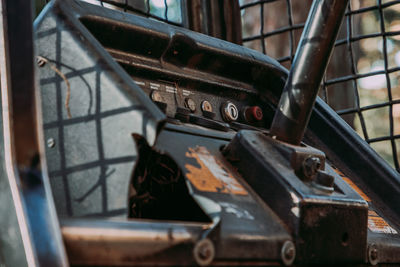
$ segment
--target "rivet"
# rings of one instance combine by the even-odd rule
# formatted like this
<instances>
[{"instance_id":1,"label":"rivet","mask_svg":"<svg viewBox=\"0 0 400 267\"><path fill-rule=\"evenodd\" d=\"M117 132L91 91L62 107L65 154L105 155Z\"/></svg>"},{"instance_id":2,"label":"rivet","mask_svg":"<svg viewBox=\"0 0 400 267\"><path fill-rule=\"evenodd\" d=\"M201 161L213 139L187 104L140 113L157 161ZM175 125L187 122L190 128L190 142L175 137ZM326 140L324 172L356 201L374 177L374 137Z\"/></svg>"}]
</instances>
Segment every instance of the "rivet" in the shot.
<instances>
[{"instance_id":1,"label":"rivet","mask_svg":"<svg viewBox=\"0 0 400 267\"><path fill-rule=\"evenodd\" d=\"M295 259L296 254L296 250L294 245L292 241L285 241L285 242L282 247L281 251L281 255L282 261L286 267L292 265Z\"/></svg>"},{"instance_id":2,"label":"rivet","mask_svg":"<svg viewBox=\"0 0 400 267\"><path fill-rule=\"evenodd\" d=\"M201 266L206 266L210 264L213 260L215 256L215 249L213 244L211 240L207 238L206 238L197 242L194 247L193 252L194 258L197 264Z\"/></svg>"},{"instance_id":3,"label":"rivet","mask_svg":"<svg viewBox=\"0 0 400 267\"><path fill-rule=\"evenodd\" d=\"M53 148L55 146L55 142L54 138L49 138L47 141L47 145L49 148Z\"/></svg>"}]
</instances>

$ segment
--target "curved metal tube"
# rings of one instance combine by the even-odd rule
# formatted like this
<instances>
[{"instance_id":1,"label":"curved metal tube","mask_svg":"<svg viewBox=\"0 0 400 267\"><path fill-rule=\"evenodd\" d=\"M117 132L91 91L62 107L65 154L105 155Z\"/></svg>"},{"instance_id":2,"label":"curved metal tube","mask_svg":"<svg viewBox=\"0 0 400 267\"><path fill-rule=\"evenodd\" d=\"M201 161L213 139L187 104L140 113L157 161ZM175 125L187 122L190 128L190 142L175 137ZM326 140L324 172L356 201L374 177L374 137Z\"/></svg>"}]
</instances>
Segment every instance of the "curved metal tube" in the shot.
<instances>
[{"instance_id":1,"label":"curved metal tube","mask_svg":"<svg viewBox=\"0 0 400 267\"><path fill-rule=\"evenodd\" d=\"M326 69L337 35L340 26L349 0L314 0L298 48L286 83L272 123L270 133L278 139L295 145L299 145L302 139L310 117L313 108L323 75Z\"/></svg>"}]
</instances>

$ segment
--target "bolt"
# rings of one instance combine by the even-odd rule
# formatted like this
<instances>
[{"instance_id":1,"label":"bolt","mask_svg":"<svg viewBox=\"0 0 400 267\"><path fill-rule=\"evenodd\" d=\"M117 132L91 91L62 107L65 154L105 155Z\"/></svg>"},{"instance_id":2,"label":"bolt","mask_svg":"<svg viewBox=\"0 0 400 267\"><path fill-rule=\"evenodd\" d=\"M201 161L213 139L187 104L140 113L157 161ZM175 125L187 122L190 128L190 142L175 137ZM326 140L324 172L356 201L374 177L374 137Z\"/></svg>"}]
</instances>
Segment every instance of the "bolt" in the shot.
<instances>
[{"instance_id":1,"label":"bolt","mask_svg":"<svg viewBox=\"0 0 400 267\"><path fill-rule=\"evenodd\" d=\"M210 248L206 246L202 246L199 250L199 255L201 259L202 257L202 260L205 260L209 258L212 252Z\"/></svg>"},{"instance_id":2,"label":"bolt","mask_svg":"<svg viewBox=\"0 0 400 267\"><path fill-rule=\"evenodd\" d=\"M377 265L379 263L378 254L378 249L377 249L375 244L371 244L368 249L368 251L369 261L371 265Z\"/></svg>"},{"instance_id":3,"label":"bolt","mask_svg":"<svg viewBox=\"0 0 400 267\"><path fill-rule=\"evenodd\" d=\"M289 248L285 251L285 258L288 259L294 258L293 257L295 254L295 249L291 247Z\"/></svg>"},{"instance_id":4,"label":"bolt","mask_svg":"<svg viewBox=\"0 0 400 267\"><path fill-rule=\"evenodd\" d=\"M42 59L44 58L38 57L36 59L37 64L39 67L43 67L46 63L46 60Z\"/></svg>"},{"instance_id":5,"label":"bolt","mask_svg":"<svg viewBox=\"0 0 400 267\"><path fill-rule=\"evenodd\" d=\"M203 239L196 243L196 244L193 250L194 258L197 264L201 266L206 266L210 264L214 258L215 254L215 249L213 244L211 240L207 238Z\"/></svg>"},{"instance_id":6,"label":"bolt","mask_svg":"<svg viewBox=\"0 0 400 267\"><path fill-rule=\"evenodd\" d=\"M55 142L54 138L49 138L47 141L47 145L49 148L53 148L55 146Z\"/></svg>"},{"instance_id":7,"label":"bolt","mask_svg":"<svg viewBox=\"0 0 400 267\"><path fill-rule=\"evenodd\" d=\"M303 173L306 178L311 179L316 175L321 166L321 162L319 158L317 157L310 156L303 161L302 167Z\"/></svg>"},{"instance_id":8,"label":"bolt","mask_svg":"<svg viewBox=\"0 0 400 267\"><path fill-rule=\"evenodd\" d=\"M294 245L292 241L286 241L283 245L281 250L281 254L282 262L285 264L283 265L290 266L294 262L296 254L296 250Z\"/></svg>"}]
</instances>

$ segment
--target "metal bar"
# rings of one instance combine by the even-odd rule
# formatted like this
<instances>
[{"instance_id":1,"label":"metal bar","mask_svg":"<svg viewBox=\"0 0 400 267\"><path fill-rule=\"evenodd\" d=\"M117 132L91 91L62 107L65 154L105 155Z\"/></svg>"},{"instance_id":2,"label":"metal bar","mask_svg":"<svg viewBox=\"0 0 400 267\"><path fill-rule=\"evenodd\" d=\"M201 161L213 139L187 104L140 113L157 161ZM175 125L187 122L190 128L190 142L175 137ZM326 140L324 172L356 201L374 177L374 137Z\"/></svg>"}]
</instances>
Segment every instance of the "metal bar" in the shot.
<instances>
[{"instance_id":1,"label":"metal bar","mask_svg":"<svg viewBox=\"0 0 400 267\"><path fill-rule=\"evenodd\" d=\"M400 31L387 31L385 32L380 32L376 33L359 35L353 36L350 39L351 42L353 42L361 40L370 38L383 37L389 37L396 36L400 34ZM337 43L336 41L335 46L339 46L342 45L347 44L347 38L345 39L337 40Z\"/></svg>"},{"instance_id":2,"label":"metal bar","mask_svg":"<svg viewBox=\"0 0 400 267\"><path fill-rule=\"evenodd\" d=\"M387 90L388 99L390 103L393 101L392 90L391 83L389 75L387 71L389 67L388 58L387 43L387 39L385 35L385 27L384 16L382 8L382 1L378 0L379 13L380 29L383 35L383 49L385 77L386 78ZM400 169L399 163L397 155L397 150L396 143L393 137L394 133L394 126L393 109L393 105L389 105L389 125L391 140L390 139L392 150L392 154L395 168L398 170Z\"/></svg>"},{"instance_id":3,"label":"metal bar","mask_svg":"<svg viewBox=\"0 0 400 267\"><path fill-rule=\"evenodd\" d=\"M353 34L353 16L347 16L346 19L346 30L347 28L346 44L349 56L350 62L351 73L352 75L356 75L357 71L356 60L353 51L353 42L351 42L351 41ZM364 137L364 139L368 141L369 137L368 136L368 132L366 128L366 125L364 117L362 112L360 112L360 96L358 92L358 87L357 82L356 80L352 80L352 84L354 89L355 97L356 102L355 105L357 109L357 114L359 117L360 122L362 130Z\"/></svg>"},{"instance_id":4,"label":"metal bar","mask_svg":"<svg viewBox=\"0 0 400 267\"><path fill-rule=\"evenodd\" d=\"M216 1L200 0L191 0L189 1L182 1L186 3L189 24L188 22L189 29L198 32L234 43L241 44L242 42L241 23L240 19L235 19L240 17L240 8L238 0L230 1L224 1L220 0Z\"/></svg>"},{"instance_id":5,"label":"metal bar","mask_svg":"<svg viewBox=\"0 0 400 267\"><path fill-rule=\"evenodd\" d=\"M266 38L271 36L280 34L285 32L289 32L298 29L302 29L304 26L303 22L299 24L294 24L290 26L285 26L275 30L263 34L251 36L246 38L243 38L242 42L247 42L263 38Z\"/></svg>"},{"instance_id":6,"label":"metal bar","mask_svg":"<svg viewBox=\"0 0 400 267\"><path fill-rule=\"evenodd\" d=\"M327 85L331 85L335 84L342 83L349 81L356 80L363 78L380 75L384 75L387 73L392 73L396 72L400 70L400 67L396 67L392 68L389 68L386 70L377 71L369 72L361 74L353 74L336 78L331 79L326 82Z\"/></svg>"},{"instance_id":7,"label":"metal bar","mask_svg":"<svg viewBox=\"0 0 400 267\"><path fill-rule=\"evenodd\" d=\"M293 16L292 12L291 1L290 0L286 0L287 6L288 23L289 27L291 27L292 28L289 33L289 52L290 62L291 64L294 57L294 48L295 44L293 24Z\"/></svg>"},{"instance_id":8,"label":"metal bar","mask_svg":"<svg viewBox=\"0 0 400 267\"><path fill-rule=\"evenodd\" d=\"M393 100L390 102L384 102L382 103L365 106L353 108L351 108L339 110L335 111L340 115L342 115L354 113L361 111L365 111L379 108L386 107L390 105L400 104L400 99L395 99L397 100Z\"/></svg>"},{"instance_id":9,"label":"metal bar","mask_svg":"<svg viewBox=\"0 0 400 267\"><path fill-rule=\"evenodd\" d=\"M167 0L164 0L164 4L165 8L164 17L167 22L168 20L168 7Z\"/></svg>"},{"instance_id":10,"label":"metal bar","mask_svg":"<svg viewBox=\"0 0 400 267\"><path fill-rule=\"evenodd\" d=\"M147 262L147 266L159 265L161 260L170 265L178 259L173 258L165 259L156 258L164 251L168 251L177 246L185 246L188 248L183 250L179 260L186 258L191 258L191 252L193 245L201 235L210 225L202 223L186 223L162 222L162 223L142 221L113 221L81 219L66 219L62 221L62 231L70 259L72 264L83 265L102 265L122 266L140 265Z\"/></svg>"},{"instance_id":11,"label":"metal bar","mask_svg":"<svg viewBox=\"0 0 400 267\"><path fill-rule=\"evenodd\" d=\"M273 120L270 131L272 136L276 136L277 139L288 142L292 144L299 145L302 139L309 120L322 79L324 73L340 26L349 0L326 0L324 1L314 1L303 32L300 44L298 48L284 89Z\"/></svg>"},{"instance_id":12,"label":"metal bar","mask_svg":"<svg viewBox=\"0 0 400 267\"><path fill-rule=\"evenodd\" d=\"M264 17L264 4L261 4L260 7L260 36L263 36L264 33L264 22L265 24ZM266 38L262 37L260 40L261 44L260 44L262 49L262 53L266 54L265 39Z\"/></svg>"},{"instance_id":13,"label":"metal bar","mask_svg":"<svg viewBox=\"0 0 400 267\"><path fill-rule=\"evenodd\" d=\"M368 140L368 142L369 144L378 142L387 141L395 140L400 139L400 135L394 135L392 136L387 136L372 138Z\"/></svg>"},{"instance_id":14,"label":"metal bar","mask_svg":"<svg viewBox=\"0 0 400 267\"><path fill-rule=\"evenodd\" d=\"M52 197L48 178L46 174L47 169L43 155L44 148L42 143L37 140L43 140L39 125L41 117L37 115L34 69L32 16L33 12L31 1L21 0L0 0L1 15L0 42L0 63L2 102L2 123L4 138L4 163L7 174L0 178L2 184L7 184L3 180L8 179L8 186L1 188L1 195L6 194L12 195L2 206L8 205L10 212L2 215L2 230L8 228L17 229L22 240L23 248L19 248L10 242L4 247L4 241L0 246L1 251L4 257L9 247L14 247L11 253L22 257L18 265L5 261L8 266L67 266L67 261ZM16 225L8 225L15 213L18 221ZM42 145L40 150L38 144ZM9 258L14 256L6 255Z\"/></svg>"}]
</instances>

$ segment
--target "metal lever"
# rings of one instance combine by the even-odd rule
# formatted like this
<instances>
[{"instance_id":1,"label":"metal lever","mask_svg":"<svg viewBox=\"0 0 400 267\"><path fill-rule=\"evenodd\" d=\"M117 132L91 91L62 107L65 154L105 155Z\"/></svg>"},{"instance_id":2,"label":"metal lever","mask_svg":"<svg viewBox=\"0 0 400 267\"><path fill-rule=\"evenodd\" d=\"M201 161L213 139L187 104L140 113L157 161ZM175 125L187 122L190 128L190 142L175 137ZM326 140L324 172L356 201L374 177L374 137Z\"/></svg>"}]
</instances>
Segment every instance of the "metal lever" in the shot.
<instances>
[{"instance_id":1,"label":"metal lever","mask_svg":"<svg viewBox=\"0 0 400 267\"><path fill-rule=\"evenodd\" d=\"M292 66L271 125L270 133L278 139L295 145L299 145L303 137L306 128L318 93L322 78L333 50L333 46L349 0L314 0L302 35L296 52Z\"/></svg>"}]
</instances>

